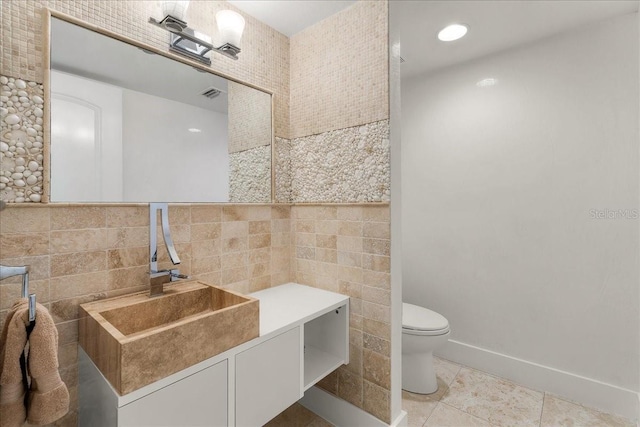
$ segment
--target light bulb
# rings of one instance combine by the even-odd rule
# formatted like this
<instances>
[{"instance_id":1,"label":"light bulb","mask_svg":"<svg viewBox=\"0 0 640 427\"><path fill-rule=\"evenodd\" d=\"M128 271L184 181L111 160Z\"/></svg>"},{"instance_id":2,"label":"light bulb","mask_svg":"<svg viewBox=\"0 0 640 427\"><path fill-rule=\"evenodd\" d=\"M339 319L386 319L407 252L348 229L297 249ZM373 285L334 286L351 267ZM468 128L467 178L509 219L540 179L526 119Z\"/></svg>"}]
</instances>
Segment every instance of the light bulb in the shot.
<instances>
[{"instance_id":1,"label":"light bulb","mask_svg":"<svg viewBox=\"0 0 640 427\"><path fill-rule=\"evenodd\" d=\"M176 1L162 1L161 5L163 16L164 18L168 15L183 21L186 21L186 14L189 4L189 0L184 0L182 1L178 0Z\"/></svg>"},{"instance_id":2,"label":"light bulb","mask_svg":"<svg viewBox=\"0 0 640 427\"><path fill-rule=\"evenodd\" d=\"M216 13L216 18L221 44L223 45L228 43L236 47L240 47L240 42L245 24L244 18L238 13L231 10L223 10Z\"/></svg>"}]
</instances>

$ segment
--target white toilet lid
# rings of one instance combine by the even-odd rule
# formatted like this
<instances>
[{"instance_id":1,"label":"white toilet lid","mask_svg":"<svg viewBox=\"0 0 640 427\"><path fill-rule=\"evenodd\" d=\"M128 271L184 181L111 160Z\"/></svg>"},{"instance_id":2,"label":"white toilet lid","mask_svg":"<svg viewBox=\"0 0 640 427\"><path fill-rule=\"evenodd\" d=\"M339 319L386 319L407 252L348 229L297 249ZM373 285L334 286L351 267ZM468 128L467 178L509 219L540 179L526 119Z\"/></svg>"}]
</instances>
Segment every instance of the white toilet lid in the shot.
<instances>
[{"instance_id":1,"label":"white toilet lid","mask_svg":"<svg viewBox=\"0 0 640 427\"><path fill-rule=\"evenodd\" d=\"M403 313L402 317L403 321L403 328L408 329L426 331L434 331L447 329L449 325L447 319L438 313L422 307L407 303L403 303Z\"/></svg>"}]
</instances>

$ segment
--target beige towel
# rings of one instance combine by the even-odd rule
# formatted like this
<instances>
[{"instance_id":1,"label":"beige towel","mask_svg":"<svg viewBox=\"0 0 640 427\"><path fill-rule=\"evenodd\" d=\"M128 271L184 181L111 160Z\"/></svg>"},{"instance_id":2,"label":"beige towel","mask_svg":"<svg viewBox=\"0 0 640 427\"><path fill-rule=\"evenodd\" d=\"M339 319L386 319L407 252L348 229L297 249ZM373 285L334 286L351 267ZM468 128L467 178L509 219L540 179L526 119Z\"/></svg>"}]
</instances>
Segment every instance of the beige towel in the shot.
<instances>
[{"instance_id":1,"label":"beige towel","mask_svg":"<svg viewBox=\"0 0 640 427\"><path fill-rule=\"evenodd\" d=\"M48 310L40 304L36 304L36 324L29 338L28 372L31 377L31 382L27 408L24 407L24 390L19 361L20 355L25 349L27 338L26 328L29 324L27 299L23 299L16 303L9 314L2 333L2 341L0 345L0 427L8 427L21 426L26 419L31 424L39 425L51 423L65 415L69 408L69 392L59 376L57 355L58 341L58 332Z\"/></svg>"},{"instance_id":2,"label":"beige towel","mask_svg":"<svg viewBox=\"0 0 640 427\"><path fill-rule=\"evenodd\" d=\"M29 346L28 367L31 383L28 400L27 420L30 424L41 425L52 423L66 414L69 409L69 395L67 387L61 379L59 374L57 353L58 349L58 331L48 311L44 306L37 304L36 309L36 324L29 338Z\"/></svg>"},{"instance_id":3,"label":"beige towel","mask_svg":"<svg viewBox=\"0 0 640 427\"><path fill-rule=\"evenodd\" d=\"M23 384L20 358L26 345L27 335L25 324L22 319L25 312L28 320L28 301L24 299L16 303L8 314L0 338L0 427L8 427L21 426L26 418L26 409L24 405L24 396L26 391Z\"/></svg>"}]
</instances>

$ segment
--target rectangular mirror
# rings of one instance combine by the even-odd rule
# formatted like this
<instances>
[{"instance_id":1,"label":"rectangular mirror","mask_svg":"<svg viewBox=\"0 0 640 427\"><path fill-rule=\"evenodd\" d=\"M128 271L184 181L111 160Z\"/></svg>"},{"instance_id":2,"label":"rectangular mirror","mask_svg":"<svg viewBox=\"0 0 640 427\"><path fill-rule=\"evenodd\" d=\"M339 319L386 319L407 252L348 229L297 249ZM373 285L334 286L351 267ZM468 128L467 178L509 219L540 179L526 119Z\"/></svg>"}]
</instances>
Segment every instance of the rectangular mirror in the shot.
<instances>
[{"instance_id":1,"label":"rectangular mirror","mask_svg":"<svg viewBox=\"0 0 640 427\"><path fill-rule=\"evenodd\" d=\"M50 40L50 202L100 202L270 202L272 198L272 94L228 79L52 16Z\"/></svg>"}]
</instances>

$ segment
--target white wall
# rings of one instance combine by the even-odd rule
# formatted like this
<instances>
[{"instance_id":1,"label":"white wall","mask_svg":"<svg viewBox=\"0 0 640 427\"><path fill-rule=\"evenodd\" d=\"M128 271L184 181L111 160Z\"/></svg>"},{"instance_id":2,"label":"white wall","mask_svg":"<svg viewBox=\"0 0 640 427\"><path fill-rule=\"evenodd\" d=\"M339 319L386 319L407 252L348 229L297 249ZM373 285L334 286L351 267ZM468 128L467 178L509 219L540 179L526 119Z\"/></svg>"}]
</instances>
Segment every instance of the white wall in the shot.
<instances>
[{"instance_id":1,"label":"white wall","mask_svg":"<svg viewBox=\"0 0 640 427\"><path fill-rule=\"evenodd\" d=\"M123 138L125 142L123 155L124 201L220 202L228 201L229 169L227 115L154 96L128 90L123 90ZM198 133L189 132L190 128L200 129Z\"/></svg>"},{"instance_id":2,"label":"white wall","mask_svg":"<svg viewBox=\"0 0 640 427\"><path fill-rule=\"evenodd\" d=\"M51 176L50 199L54 202L116 202L122 200L122 89L116 86L106 84L74 75L51 70Z\"/></svg>"},{"instance_id":3,"label":"white wall","mask_svg":"<svg viewBox=\"0 0 640 427\"><path fill-rule=\"evenodd\" d=\"M403 81L402 94L403 276L405 301L420 304L440 312L450 320L453 340L598 381L624 389L639 390L640 311L638 218L593 219L592 210L639 209L638 51L638 14L630 14L482 59ZM489 77L499 79L498 85L481 88L475 83Z\"/></svg>"}]
</instances>

